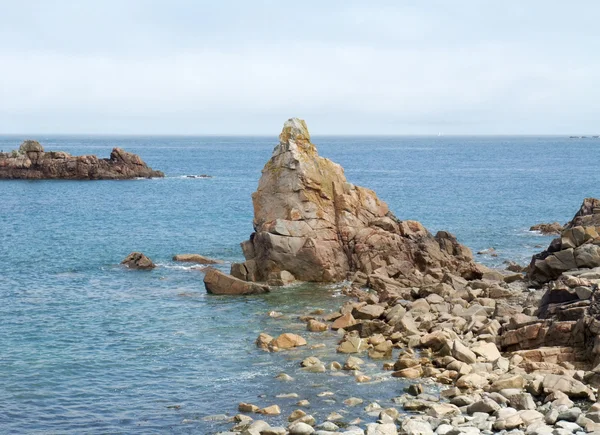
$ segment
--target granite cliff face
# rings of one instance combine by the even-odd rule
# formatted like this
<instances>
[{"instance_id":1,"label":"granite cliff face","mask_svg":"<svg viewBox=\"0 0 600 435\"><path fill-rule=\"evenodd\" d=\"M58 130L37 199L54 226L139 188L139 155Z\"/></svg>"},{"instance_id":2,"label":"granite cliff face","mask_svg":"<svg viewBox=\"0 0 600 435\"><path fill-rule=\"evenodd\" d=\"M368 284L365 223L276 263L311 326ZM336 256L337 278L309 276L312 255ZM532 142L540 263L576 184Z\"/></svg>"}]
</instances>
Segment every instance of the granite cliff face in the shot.
<instances>
[{"instance_id":1,"label":"granite cliff face","mask_svg":"<svg viewBox=\"0 0 600 435\"><path fill-rule=\"evenodd\" d=\"M267 281L280 284L293 280L320 282L332 282L347 279L352 272L360 272L408 285L439 281L446 271L470 279L481 277L481 271L473 261L470 250L459 244L451 234L441 231L434 237L419 222L398 220L372 190L353 185L347 181L341 166L319 155L303 120L295 118L286 122L272 156L263 169L257 190L252 196L254 208L254 232L242 246L246 262L232 265L232 275L250 281Z\"/></svg>"},{"instance_id":2,"label":"granite cliff face","mask_svg":"<svg viewBox=\"0 0 600 435\"><path fill-rule=\"evenodd\" d=\"M43 147L36 141L29 140L22 143L18 151L8 153L0 153L0 179L122 179L143 178L164 177L163 172L153 170L146 165L140 157L135 154L129 153L119 148L113 148L109 159L100 159L94 155L74 156L64 152L45 152Z\"/></svg>"}]
</instances>

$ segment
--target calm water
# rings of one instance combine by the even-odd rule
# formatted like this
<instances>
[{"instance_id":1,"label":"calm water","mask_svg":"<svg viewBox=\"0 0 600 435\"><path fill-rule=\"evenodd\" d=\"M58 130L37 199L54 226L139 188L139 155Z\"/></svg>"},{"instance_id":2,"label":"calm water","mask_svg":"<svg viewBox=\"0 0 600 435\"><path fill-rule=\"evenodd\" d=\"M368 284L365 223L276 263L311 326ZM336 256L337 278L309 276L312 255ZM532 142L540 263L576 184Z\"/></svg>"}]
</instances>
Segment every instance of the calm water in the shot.
<instances>
[{"instance_id":1,"label":"calm water","mask_svg":"<svg viewBox=\"0 0 600 435\"><path fill-rule=\"evenodd\" d=\"M114 145L139 154L149 165L166 173L166 179L121 181L0 181L0 433L212 433L229 426L202 418L215 414L235 414L238 401L249 401L262 406L284 401L283 414L288 415L297 399L275 400L274 395L293 392L313 403L310 412L321 420L331 411L343 409L341 401L351 396L383 402L401 393L403 382L385 377L373 385L356 385L351 378L302 373L292 359L305 355L319 354L326 362L337 357L324 350L306 350L272 355L258 351L253 343L258 333L304 329L296 317L317 308L332 309L343 301L338 287L301 286L250 299L206 296L200 271L170 261L175 253L194 252L231 261L242 260L239 245L252 232L251 194L276 142L275 137L101 137L37 137L47 149L107 156ZM324 137L314 139L321 154L343 165L350 182L374 189L400 219L418 219L432 230L448 229L475 251L493 247L499 252L498 258L477 257L486 264L497 265L508 259L523 262L550 239L527 232L529 225L544 221L569 221L585 196L599 196L600 141L557 138L448 138ZM117 264L133 250L141 250L162 266L151 272L127 271ZM324 342L334 346L336 335L304 333L312 344ZM16 149L23 137L0 137L0 150ZM272 378L282 370L299 379L285 384ZM266 316L271 309L285 312L285 318L277 320ZM212 174L212 179L185 178L194 174ZM328 389L337 393L333 398L317 396Z\"/></svg>"}]
</instances>

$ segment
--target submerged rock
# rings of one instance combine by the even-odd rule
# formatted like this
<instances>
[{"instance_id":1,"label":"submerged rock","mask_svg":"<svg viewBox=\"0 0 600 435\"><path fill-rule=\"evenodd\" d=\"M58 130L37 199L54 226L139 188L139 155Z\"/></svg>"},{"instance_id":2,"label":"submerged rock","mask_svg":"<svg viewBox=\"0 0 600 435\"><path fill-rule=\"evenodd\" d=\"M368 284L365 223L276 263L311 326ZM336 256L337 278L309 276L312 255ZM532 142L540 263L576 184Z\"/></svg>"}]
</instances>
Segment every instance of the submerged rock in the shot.
<instances>
[{"instance_id":1,"label":"submerged rock","mask_svg":"<svg viewBox=\"0 0 600 435\"><path fill-rule=\"evenodd\" d=\"M245 295L266 293L270 291L269 287L265 285L243 281L230 275L228 275L214 268L209 268L206 272L204 279L204 282L207 292L219 295Z\"/></svg>"},{"instance_id":2,"label":"submerged rock","mask_svg":"<svg viewBox=\"0 0 600 435\"><path fill-rule=\"evenodd\" d=\"M157 266L152 262L153 261L141 252L132 252L120 263L131 269L135 269L148 270L153 269Z\"/></svg>"},{"instance_id":3,"label":"submerged rock","mask_svg":"<svg viewBox=\"0 0 600 435\"><path fill-rule=\"evenodd\" d=\"M100 159L94 155L74 156L64 152L45 152L43 147L36 141L28 140L23 142L18 151L14 151L10 153L0 153L0 179L124 179L164 177L164 173L150 169L139 156L125 151L119 148L113 148L109 159Z\"/></svg>"},{"instance_id":4,"label":"submerged rock","mask_svg":"<svg viewBox=\"0 0 600 435\"><path fill-rule=\"evenodd\" d=\"M452 235L442 231L433 236L419 222L398 220L389 210L387 205L371 190L348 183L341 166L319 155L303 120L292 118L285 123L272 157L264 167L257 191L253 195L255 233L242 246L246 262L232 266L232 272L236 277L250 281L268 281L285 272L300 281L331 282L345 280L350 272L359 271L367 275L375 274L383 279L391 278L406 284L422 282L430 270L435 269L450 272L468 279L481 278L481 271L473 261L471 251L458 243Z\"/></svg>"},{"instance_id":5,"label":"submerged rock","mask_svg":"<svg viewBox=\"0 0 600 435\"><path fill-rule=\"evenodd\" d=\"M223 261L214 259L197 254L178 254L173 257L173 261L184 262L190 262L200 264L218 264L223 263Z\"/></svg>"}]
</instances>

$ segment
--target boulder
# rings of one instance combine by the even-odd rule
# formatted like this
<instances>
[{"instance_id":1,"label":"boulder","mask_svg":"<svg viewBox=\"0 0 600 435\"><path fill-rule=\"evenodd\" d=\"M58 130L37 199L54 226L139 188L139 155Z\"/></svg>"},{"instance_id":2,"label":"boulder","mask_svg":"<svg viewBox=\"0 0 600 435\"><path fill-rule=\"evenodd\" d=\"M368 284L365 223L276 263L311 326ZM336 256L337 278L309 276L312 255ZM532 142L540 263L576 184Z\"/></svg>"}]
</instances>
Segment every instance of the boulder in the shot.
<instances>
[{"instance_id":1,"label":"boulder","mask_svg":"<svg viewBox=\"0 0 600 435\"><path fill-rule=\"evenodd\" d=\"M470 250L457 242L451 234L442 231L433 236L419 222L398 220L390 211L387 205L371 190L349 184L341 166L319 155L303 120L292 118L285 123L272 156L263 169L257 190L252 196L254 208L254 232L248 241L242 244L246 268L254 271L245 278L255 281L267 281L272 274L286 270L300 281L331 282L345 280L350 273L358 271L368 276L375 273L385 279L392 278L400 283L420 283L428 269L439 268L456 275L469 279L482 276L479 267L474 263Z\"/></svg>"},{"instance_id":2,"label":"boulder","mask_svg":"<svg viewBox=\"0 0 600 435\"><path fill-rule=\"evenodd\" d=\"M494 343L488 342L479 342L470 348L477 355L481 357L486 361L493 362L499 359L501 355L497 347Z\"/></svg>"},{"instance_id":3,"label":"boulder","mask_svg":"<svg viewBox=\"0 0 600 435\"><path fill-rule=\"evenodd\" d=\"M311 332L323 332L327 330L328 328L327 324L318 321L314 319L310 319L307 324L307 330Z\"/></svg>"},{"instance_id":4,"label":"boulder","mask_svg":"<svg viewBox=\"0 0 600 435\"><path fill-rule=\"evenodd\" d=\"M290 333L283 333L276 338L270 342L270 347L275 350L279 350L290 349L295 347L304 346L307 344L306 340L302 337L296 334Z\"/></svg>"},{"instance_id":5,"label":"boulder","mask_svg":"<svg viewBox=\"0 0 600 435\"><path fill-rule=\"evenodd\" d=\"M340 329L345 329L356 324L357 322L350 312L337 318L333 323L332 322L331 329L335 330Z\"/></svg>"},{"instance_id":6,"label":"boulder","mask_svg":"<svg viewBox=\"0 0 600 435\"><path fill-rule=\"evenodd\" d=\"M586 398L591 400L595 400L594 394L588 386L577 380L567 375L547 374L544 378L542 386L545 392L550 393L550 392L559 391L567 395L571 398Z\"/></svg>"},{"instance_id":7,"label":"boulder","mask_svg":"<svg viewBox=\"0 0 600 435\"><path fill-rule=\"evenodd\" d=\"M18 152L8 153L0 153L0 179L123 179L165 177L162 172L153 170L144 163L139 156L125 151L119 148L113 148L109 159L100 159L94 155L72 156L63 152L45 152L43 147L37 141L27 140L20 147Z\"/></svg>"},{"instance_id":8,"label":"boulder","mask_svg":"<svg viewBox=\"0 0 600 435\"><path fill-rule=\"evenodd\" d=\"M141 252L132 252L120 263L131 269L150 270L155 268L157 266L152 262L153 261Z\"/></svg>"},{"instance_id":9,"label":"boulder","mask_svg":"<svg viewBox=\"0 0 600 435\"><path fill-rule=\"evenodd\" d=\"M223 261L214 259L197 254L178 254L173 257L173 261L182 262L188 262L200 264L216 264L223 263Z\"/></svg>"},{"instance_id":10,"label":"boulder","mask_svg":"<svg viewBox=\"0 0 600 435\"><path fill-rule=\"evenodd\" d=\"M475 363L477 359L475 353L468 348L459 340L455 340L453 344L452 352L452 356L458 360L470 364Z\"/></svg>"},{"instance_id":11,"label":"boulder","mask_svg":"<svg viewBox=\"0 0 600 435\"><path fill-rule=\"evenodd\" d=\"M244 281L213 268L208 268L204 278L204 283L208 293L219 295L248 295L266 293L270 291L270 288L266 285Z\"/></svg>"}]
</instances>

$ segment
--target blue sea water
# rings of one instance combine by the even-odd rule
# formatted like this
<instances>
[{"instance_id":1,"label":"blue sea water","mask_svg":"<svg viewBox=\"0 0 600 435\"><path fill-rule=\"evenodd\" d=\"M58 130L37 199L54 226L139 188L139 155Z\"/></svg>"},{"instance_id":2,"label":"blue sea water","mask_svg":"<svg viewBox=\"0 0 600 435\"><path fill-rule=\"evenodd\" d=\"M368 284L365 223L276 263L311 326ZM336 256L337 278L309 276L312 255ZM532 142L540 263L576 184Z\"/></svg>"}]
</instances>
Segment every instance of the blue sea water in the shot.
<instances>
[{"instance_id":1,"label":"blue sea water","mask_svg":"<svg viewBox=\"0 0 600 435\"><path fill-rule=\"evenodd\" d=\"M315 354L327 362L345 359L331 352L337 338L334 333L308 334L297 317L319 308L334 309L344 301L340 286L299 285L262 296L237 298L206 295L199 269L170 261L173 254L191 252L222 259L228 263L243 259L239 245L252 231L251 193L255 190L262 169L276 143L276 137L37 137L47 149L107 157L115 145L140 155L151 167L165 171L165 179L116 181L0 181L0 433L59 434L150 433L215 433L231 425L205 417L217 414L235 415L240 400L263 406L282 402L283 415L269 421L281 424L300 398L311 401L309 412L322 421L330 411L343 411L342 401L352 395L390 407L389 399L402 393L403 381L382 376L366 386L348 377L303 373L297 365L297 358ZM476 256L478 260L494 267L509 259L524 263L551 240L526 230L538 222L569 220L586 196L599 196L600 141L554 137L314 137L320 154L342 164L350 182L374 189L400 219L418 219L432 231L448 229L475 252L494 247L499 257ZM311 345L325 342L328 347L268 355L254 347L254 339L263 331L273 335L283 331L302 331ZM118 264L129 252L138 250L148 255L161 266L152 272L127 271ZM15 149L25 137L1 136L0 150ZM282 370L297 379L288 383L273 379ZM275 399L276 394L298 393L299 399ZM379 376L378 364L366 367L366 372ZM273 310L285 313L280 320L266 315ZM210 174L214 178L187 178L199 174ZM330 390L335 396L318 396Z\"/></svg>"}]
</instances>

